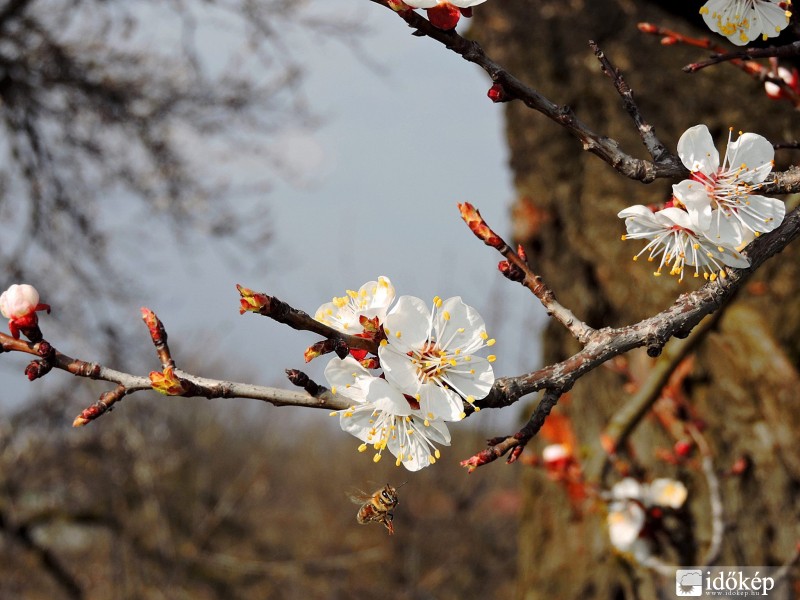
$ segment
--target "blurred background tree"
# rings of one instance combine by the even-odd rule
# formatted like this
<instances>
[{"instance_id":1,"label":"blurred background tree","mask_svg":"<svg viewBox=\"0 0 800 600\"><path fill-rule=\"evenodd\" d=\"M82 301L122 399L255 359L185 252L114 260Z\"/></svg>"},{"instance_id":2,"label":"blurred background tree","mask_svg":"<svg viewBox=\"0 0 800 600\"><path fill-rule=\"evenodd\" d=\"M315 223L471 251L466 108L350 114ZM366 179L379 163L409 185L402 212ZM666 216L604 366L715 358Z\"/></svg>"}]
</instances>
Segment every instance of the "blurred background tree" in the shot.
<instances>
[{"instance_id":1,"label":"blurred background tree","mask_svg":"<svg viewBox=\"0 0 800 600\"><path fill-rule=\"evenodd\" d=\"M36 283L59 280L59 287L51 286L51 302L59 304L83 325L111 318L95 305L66 301L79 295L85 298L100 292L108 299L137 281L111 260L109 250L123 221L128 233L147 238L157 224L166 224L171 235L185 240L189 232L198 231L207 236L235 238L240 246L265 243L270 235L270 219L262 198L273 179L290 176L276 147L276 134L290 126L313 127L316 119L308 109L300 87L302 67L291 51L290 36L300 30L311 36L323 29L329 37L350 38L355 26L345 21L326 22L308 13L308 2L286 2L281 0L217 2L117 2L54 0L7 0L0 9L0 122L1 131L0 210L5 227L0 259L8 279ZM247 159L259 164L257 175L242 184L236 169Z\"/></svg>"},{"instance_id":2,"label":"blurred background tree","mask_svg":"<svg viewBox=\"0 0 800 600\"><path fill-rule=\"evenodd\" d=\"M647 156L635 129L610 81L602 73L586 42L594 39L631 85L644 116L672 151L681 133L698 122L707 124L720 148L729 129L758 132L774 142L797 139L797 114L790 103L769 101L761 83L726 64L688 76L680 67L705 57L704 52L683 46L661 46L658 37L641 34L635 24L647 21L697 37L715 38L698 16L700 3L559 0L488 2L477 10L473 32L491 57L551 99L572 107L580 118L639 157ZM764 266L697 349L695 367L684 388L705 430L718 473L729 471L737 459L746 458L750 466L743 476L722 478L726 531L719 565L779 565L793 556L798 537L800 467L794 442L800 421L797 405L800 314L798 295L798 248L790 248ZM621 224L616 213L629 205L665 202L671 196L671 181L658 181L648 186L627 180L595 157L580 150L579 143L563 129L517 102L504 105L517 199L513 206L516 241L523 243L530 261L562 302L593 327L628 325L668 307L680 292L696 288L691 278L680 285L672 278L654 279L649 265L630 261L642 245L618 240ZM525 504L520 522L517 598L590 598L654 597L653 582L609 551L602 511L576 519L563 491L539 474L528 471L524 477ZM632 435L633 472L651 477L678 477L689 484L694 538L673 551L672 559L698 565L712 536L707 488L698 469L672 467L660 458L659 448L669 450L673 442L654 419L645 420ZM585 458L591 464L602 453L600 433L629 397L625 377L609 369L598 369L577 384L563 410L572 420ZM579 348L563 328L553 322L544 333L544 363L551 364L569 357ZM645 375L655 362L641 350L627 356L631 368ZM797 161L797 151L777 151L777 170Z\"/></svg>"}]
</instances>

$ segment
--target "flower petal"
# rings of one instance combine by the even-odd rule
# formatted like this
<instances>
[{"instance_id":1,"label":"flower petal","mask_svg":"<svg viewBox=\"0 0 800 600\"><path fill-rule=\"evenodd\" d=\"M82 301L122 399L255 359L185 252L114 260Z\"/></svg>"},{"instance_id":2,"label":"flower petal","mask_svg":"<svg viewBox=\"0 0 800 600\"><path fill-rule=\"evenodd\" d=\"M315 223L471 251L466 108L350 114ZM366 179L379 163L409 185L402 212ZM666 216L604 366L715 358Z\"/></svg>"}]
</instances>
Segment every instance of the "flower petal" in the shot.
<instances>
[{"instance_id":1,"label":"flower petal","mask_svg":"<svg viewBox=\"0 0 800 600\"><path fill-rule=\"evenodd\" d=\"M483 319L476 309L464 303L461 298L457 296L444 301L433 317L433 327L436 339L440 346L449 350L460 348L462 352L468 354L476 351L485 345L486 326Z\"/></svg>"},{"instance_id":2,"label":"flower petal","mask_svg":"<svg viewBox=\"0 0 800 600\"><path fill-rule=\"evenodd\" d=\"M719 154L715 147L710 133L706 125L700 124L686 130L679 140L677 147L678 154L684 166L693 172L701 172L708 175L715 174L719 167Z\"/></svg>"},{"instance_id":3,"label":"flower petal","mask_svg":"<svg viewBox=\"0 0 800 600\"><path fill-rule=\"evenodd\" d=\"M483 357L473 356L469 362L461 363L459 367L447 370L445 380L450 386L465 398L471 396L478 400L485 398L490 392L495 381L495 376L490 362Z\"/></svg>"},{"instance_id":4,"label":"flower petal","mask_svg":"<svg viewBox=\"0 0 800 600\"><path fill-rule=\"evenodd\" d=\"M686 226L696 231L703 231L709 228L712 208L711 200L705 186L700 182L693 180L684 180L672 186L673 194L679 201L685 205L690 218L690 222Z\"/></svg>"},{"instance_id":5,"label":"flower petal","mask_svg":"<svg viewBox=\"0 0 800 600\"><path fill-rule=\"evenodd\" d=\"M737 179L742 182L753 183L762 183L772 170L774 155L774 147L764 136L748 132L743 134L734 142L729 142L726 153L726 160L732 169L742 169L742 173Z\"/></svg>"},{"instance_id":6,"label":"flower petal","mask_svg":"<svg viewBox=\"0 0 800 600\"><path fill-rule=\"evenodd\" d=\"M431 8L439 4L439 0L404 0L407 5L413 8L423 8L421 9Z\"/></svg>"},{"instance_id":7,"label":"flower petal","mask_svg":"<svg viewBox=\"0 0 800 600\"><path fill-rule=\"evenodd\" d=\"M414 396L418 393L421 385L420 376L417 369L403 350L392 343L381 345L378 352L381 366L387 379L404 393Z\"/></svg>"},{"instance_id":8,"label":"flower petal","mask_svg":"<svg viewBox=\"0 0 800 600\"><path fill-rule=\"evenodd\" d=\"M462 398L457 394L451 390L441 387L433 383L425 383L420 386L419 393L420 412L425 418L432 419L438 419L448 421L457 421L462 419L464 414Z\"/></svg>"},{"instance_id":9,"label":"flower petal","mask_svg":"<svg viewBox=\"0 0 800 600\"><path fill-rule=\"evenodd\" d=\"M334 394L340 394L351 401L362 403L366 401L368 385L371 379L376 379L373 375L351 356L348 356L344 359L332 358L326 366L324 373L326 379Z\"/></svg>"},{"instance_id":10,"label":"flower petal","mask_svg":"<svg viewBox=\"0 0 800 600\"><path fill-rule=\"evenodd\" d=\"M390 344L396 345L404 352L421 345L427 340L430 333L431 314L429 308L421 299L411 296L401 296L397 301L392 309L386 316L384 326Z\"/></svg>"}]
</instances>

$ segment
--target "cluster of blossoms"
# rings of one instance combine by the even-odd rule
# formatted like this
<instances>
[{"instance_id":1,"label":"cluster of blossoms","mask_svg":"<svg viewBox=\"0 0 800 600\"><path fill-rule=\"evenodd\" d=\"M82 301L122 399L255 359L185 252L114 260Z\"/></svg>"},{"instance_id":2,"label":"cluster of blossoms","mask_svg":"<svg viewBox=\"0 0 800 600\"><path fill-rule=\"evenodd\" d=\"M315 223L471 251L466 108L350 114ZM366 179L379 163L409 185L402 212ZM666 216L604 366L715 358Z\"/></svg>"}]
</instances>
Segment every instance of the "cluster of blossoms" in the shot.
<instances>
[{"instance_id":1,"label":"cluster of blossoms","mask_svg":"<svg viewBox=\"0 0 800 600\"><path fill-rule=\"evenodd\" d=\"M726 37L734 44L739 46L744 45L760 37L764 40L778 35L789 23L791 15L791 0L710 0L701 7L700 12L707 26L713 31Z\"/></svg>"},{"instance_id":2,"label":"cluster of blossoms","mask_svg":"<svg viewBox=\"0 0 800 600\"><path fill-rule=\"evenodd\" d=\"M650 553L649 543L643 537L649 525L653 525L661 516L664 509L679 510L685 502L688 494L686 487L682 482L667 478L656 479L648 484L643 484L632 478L625 478L613 486L608 496L608 506L607 523L610 541L617 550L631 554L639 560L644 560Z\"/></svg>"},{"instance_id":3,"label":"cluster of blossoms","mask_svg":"<svg viewBox=\"0 0 800 600\"><path fill-rule=\"evenodd\" d=\"M377 366L375 359L357 360L365 355L355 352L343 359L334 357L325 368L325 375L333 393L352 401L350 408L332 413L339 416L342 429L363 441L358 450L365 451L371 444L376 451L374 461L379 461L385 449L396 457L396 463L414 472L434 462L441 455L434 444L449 445L450 437L446 422L464 418L464 402L472 403L487 396L495 380L491 363L496 359L493 355L483 358L474 353L496 342L487 335L484 321L475 309L456 297L445 300L435 297L431 309L417 297L401 296L395 301L395 290L388 278L381 277L320 307L315 314L315 319L345 333L365 336L379 341L378 362L384 374L376 375L364 365Z\"/></svg>"},{"instance_id":4,"label":"cluster of blossoms","mask_svg":"<svg viewBox=\"0 0 800 600\"><path fill-rule=\"evenodd\" d=\"M472 17L472 7L486 1L484 0L389 0L389 6L395 11L400 12L417 8L426 10L430 23L439 29L448 30L455 28L461 16Z\"/></svg>"},{"instance_id":5,"label":"cluster of blossoms","mask_svg":"<svg viewBox=\"0 0 800 600\"><path fill-rule=\"evenodd\" d=\"M638 205L624 209L617 215L625 220L627 232L621 239L645 239L649 242L634 260L646 252L649 261L660 261L654 275L661 275L664 266L669 267L669 274L678 276L682 281L686 265L694 268L696 278L701 271L706 279L714 280L719 275L724 276L724 266L744 268L751 264L740 251L760 234L771 231L781 224L785 214L785 204L779 200L755 194L773 168L774 149L771 143L762 136L752 133L741 133L735 142L729 136L725 158L722 165L708 128L704 125L697 125L687 130L680 138L677 150L681 161L691 172L691 177L673 186L673 198L660 210Z\"/></svg>"}]
</instances>

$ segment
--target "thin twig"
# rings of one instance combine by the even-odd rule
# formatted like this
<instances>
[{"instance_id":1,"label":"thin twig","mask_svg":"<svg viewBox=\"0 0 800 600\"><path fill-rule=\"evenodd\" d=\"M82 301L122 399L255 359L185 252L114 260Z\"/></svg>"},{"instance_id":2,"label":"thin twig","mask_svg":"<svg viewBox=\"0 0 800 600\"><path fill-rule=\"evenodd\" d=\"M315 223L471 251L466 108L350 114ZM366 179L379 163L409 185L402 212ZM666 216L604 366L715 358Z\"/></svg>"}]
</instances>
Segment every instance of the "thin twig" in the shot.
<instances>
[{"instance_id":1,"label":"thin twig","mask_svg":"<svg viewBox=\"0 0 800 600\"><path fill-rule=\"evenodd\" d=\"M530 440L539 432L547 417L558 402L562 394L556 390L547 390L533 412L529 420L521 430L510 436L493 438L487 441L488 448L461 462L461 466L467 467L470 473L480 466L490 463L511 451L511 454L507 460L509 464L515 462Z\"/></svg>"},{"instance_id":2,"label":"thin twig","mask_svg":"<svg viewBox=\"0 0 800 600\"><path fill-rule=\"evenodd\" d=\"M693 73L703 68L724 62L735 60L745 60L774 57L783 58L792 58L800 55L800 40L790 44L779 46L772 46L764 48L751 48L744 50L728 53L718 53L712 54L710 58L704 61L689 64L682 68L684 72Z\"/></svg>"},{"instance_id":3,"label":"thin twig","mask_svg":"<svg viewBox=\"0 0 800 600\"><path fill-rule=\"evenodd\" d=\"M596 155L624 176L647 184L658 178L679 178L688 176L688 172L675 154L667 153L657 162L638 159L622 151L617 141L594 131L576 116L569 106L556 104L537 91L524 84L503 67L488 57L483 49L477 42L463 38L455 30L445 31L436 28L426 19L414 11L409 10L397 13L417 34L426 36L440 43L466 60L479 66L491 77L492 81L501 86L505 97L510 100L517 99L530 108L539 112L563 127L580 141L584 149ZM374 3L390 8L386 0L369 0Z\"/></svg>"},{"instance_id":4,"label":"thin twig","mask_svg":"<svg viewBox=\"0 0 800 600\"><path fill-rule=\"evenodd\" d=\"M316 320L302 310L297 309L273 296L251 290L242 286L236 285L242 298L240 302L240 313L251 312L265 316L294 329L309 331L335 342L343 342L350 348L365 350L377 355L377 343L371 339L343 333Z\"/></svg>"},{"instance_id":5,"label":"thin twig","mask_svg":"<svg viewBox=\"0 0 800 600\"><path fill-rule=\"evenodd\" d=\"M633 92L624 79L620 71L616 69L599 47L594 41L590 41L589 45L600 63L603 71L614 83L615 88L622 98L624 107L634 122L645 146L655 162L661 161L668 157L670 153L656 135L654 127L645 121L634 99Z\"/></svg>"},{"instance_id":6,"label":"thin twig","mask_svg":"<svg viewBox=\"0 0 800 600\"><path fill-rule=\"evenodd\" d=\"M560 323L580 342L585 345L596 331L576 317L572 312L557 301L554 293L544 282L540 276L532 271L525 259L521 246L517 253L498 235L492 230L472 204L468 203L463 203L458 205L461 216L473 233L487 245L495 249L506 258L507 262L500 263L499 267L502 274L512 281L518 281L538 298L550 316Z\"/></svg>"}]
</instances>

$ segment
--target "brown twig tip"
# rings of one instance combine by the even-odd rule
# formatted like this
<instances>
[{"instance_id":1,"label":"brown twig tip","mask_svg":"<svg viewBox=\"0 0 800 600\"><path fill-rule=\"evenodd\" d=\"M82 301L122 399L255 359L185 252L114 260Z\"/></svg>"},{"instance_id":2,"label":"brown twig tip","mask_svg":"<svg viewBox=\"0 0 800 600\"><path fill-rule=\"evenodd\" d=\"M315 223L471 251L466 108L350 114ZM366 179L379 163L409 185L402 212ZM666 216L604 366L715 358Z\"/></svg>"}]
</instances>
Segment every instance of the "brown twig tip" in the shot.
<instances>
[{"instance_id":1,"label":"brown twig tip","mask_svg":"<svg viewBox=\"0 0 800 600\"><path fill-rule=\"evenodd\" d=\"M81 413L73 422L73 427L81 427L96 419L112 409L114 404L124 396L127 389L123 386L119 386L113 390L103 393L97 402L84 410Z\"/></svg>"},{"instance_id":2,"label":"brown twig tip","mask_svg":"<svg viewBox=\"0 0 800 600\"><path fill-rule=\"evenodd\" d=\"M51 371L54 365L55 350L51 344L45 340L41 340L37 345L36 350L36 354L41 357L41 360L35 360L29 363L25 370L25 374L29 381L33 381L42 377Z\"/></svg>"},{"instance_id":3,"label":"brown twig tip","mask_svg":"<svg viewBox=\"0 0 800 600\"><path fill-rule=\"evenodd\" d=\"M33 381L42 377L52 370L53 365L51 361L45 360L37 360L28 364L25 370L25 374L29 381Z\"/></svg>"},{"instance_id":4,"label":"brown twig tip","mask_svg":"<svg viewBox=\"0 0 800 600\"><path fill-rule=\"evenodd\" d=\"M467 468L469 475L479 467L494 461L499 457L490 451L492 450L486 449L465 460L460 462L460 466Z\"/></svg>"},{"instance_id":5,"label":"brown twig tip","mask_svg":"<svg viewBox=\"0 0 800 600\"><path fill-rule=\"evenodd\" d=\"M304 352L304 360L307 363L319 356L333 352L341 359L346 358L350 353L350 348L346 341L339 337L335 337L320 341L307 348Z\"/></svg>"},{"instance_id":6,"label":"brown twig tip","mask_svg":"<svg viewBox=\"0 0 800 600\"><path fill-rule=\"evenodd\" d=\"M524 442L515 436L500 437L487 440L488 447L469 458L460 462L460 465L467 468L469 474L479 467L492 462L503 456L508 452L513 449L512 453L507 462L510 464L516 461L524 448Z\"/></svg>"},{"instance_id":7,"label":"brown twig tip","mask_svg":"<svg viewBox=\"0 0 800 600\"><path fill-rule=\"evenodd\" d=\"M473 205L466 203L459 203L458 207L462 218L473 233L486 244L498 250L505 246L505 242L491 229L481 216L479 211Z\"/></svg>"},{"instance_id":8,"label":"brown twig tip","mask_svg":"<svg viewBox=\"0 0 800 600\"><path fill-rule=\"evenodd\" d=\"M142 307L141 312L142 318L148 329L152 340L155 345L158 346L165 344L168 336L161 322L152 310L146 307Z\"/></svg>"},{"instance_id":9,"label":"brown twig tip","mask_svg":"<svg viewBox=\"0 0 800 600\"><path fill-rule=\"evenodd\" d=\"M526 275L522 268L519 267L506 261L500 261L498 264L498 269L503 276L512 281L516 282L520 282L524 281Z\"/></svg>"},{"instance_id":10,"label":"brown twig tip","mask_svg":"<svg viewBox=\"0 0 800 600\"><path fill-rule=\"evenodd\" d=\"M286 375L290 382L295 386L303 388L306 392L315 397L318 397L328 389L319 385L308 377L304 372L296 369L286 369Z\"/></svg>"}]
</instances>

